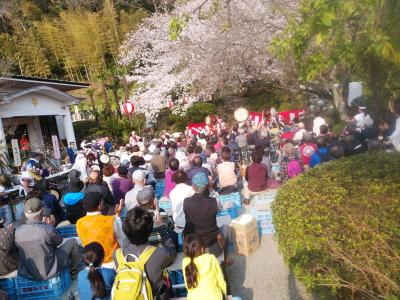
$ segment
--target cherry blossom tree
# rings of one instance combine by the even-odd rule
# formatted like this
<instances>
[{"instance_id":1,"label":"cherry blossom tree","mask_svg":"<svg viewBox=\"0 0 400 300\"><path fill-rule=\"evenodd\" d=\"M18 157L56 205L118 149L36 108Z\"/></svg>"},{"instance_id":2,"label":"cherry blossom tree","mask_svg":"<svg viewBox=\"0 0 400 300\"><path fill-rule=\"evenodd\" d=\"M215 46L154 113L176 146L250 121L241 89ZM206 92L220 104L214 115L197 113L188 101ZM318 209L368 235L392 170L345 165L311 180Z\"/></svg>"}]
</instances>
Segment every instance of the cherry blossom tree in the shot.
<instances>
[{"instance_id":1,"label":"cherry blossom tree","mask_svg":"<svg viewBox=\"0 0 400 300\"><path fill-rule=\"evenodd\" d=\"M131 66L132 70L131 76L126 77L128 81L136 81L139 87L133 97L137 111L145 112L148 117L155 117L161 108L167 107L167 102L172 99L176 112L181 113L194 102L211 95L227 95L236 93L241 91L254 81L265 80L280 81L284 76L284 65L269 51L272 41L285 27L287 23L286 13L295 10L297 1L285 0L189 0L176 3L174 9L161 13L157 13L146 19L139 30L129 35L120 50L120 63L125 66ZM189 95L189 101L182 101L183 95Z\"/></svg>"}]
</instances>

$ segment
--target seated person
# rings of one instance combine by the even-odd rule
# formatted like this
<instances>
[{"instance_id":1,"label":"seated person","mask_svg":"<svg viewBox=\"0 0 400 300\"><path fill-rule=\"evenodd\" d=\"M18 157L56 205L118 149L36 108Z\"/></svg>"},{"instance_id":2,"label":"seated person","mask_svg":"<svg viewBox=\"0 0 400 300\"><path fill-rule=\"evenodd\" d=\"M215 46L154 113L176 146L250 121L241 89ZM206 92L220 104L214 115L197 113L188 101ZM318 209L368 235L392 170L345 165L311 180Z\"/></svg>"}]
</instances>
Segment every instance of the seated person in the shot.
<instances>
[{"instance_id":1,"label":"seated person","mask_svg":"<svg viewBox=\"0 0 400 300\"><path fill-rule=\"evenodd\" d=\"M284 182L298 175L304 171L303 161L300 159L296 152L294 145L290 143L286 143L283 148L283 152L284 154L281 161L280 165L281 181Z\"/></svg>"},{"instance_id":2,"label":"seated person","mask_svg":"<svg viewBox=\"0 0 400 300\"><path fill-rule=\"evenodd\" d=\"M184 250L185 258L183 259L182 266L184 277L185 286L188 291L187 299L203 299L224 300L227 293L227 286L219 262L215 256L205 252L205 246L199 235L191 234L185 237Z\"/></svg>"},{"instance_id":3,"label":"seated person","mask_svg":"<svg viewBox=\"0 0 400 300\"><path fill-rule=\"evenodd\" d=\"M4 210L0 210L0 276L8 274L14 271L18 268L18 250L15 244L15 230L12 224L7 225L6 220L6 214Z\"/></svg>"},{"instance_id":4,"label":"seated person","mask_svg":"<svg viewBox=\"0 0 400 300\"><path fill-rule=\"evenodd\" d=\"M111 291L114 281L116 273L113 269L107 268L102 268L102 264L104 260L105 253L103 247L98 242L93 242L83 247L83 261L87 268L78 273L78 292L81 300L104 299L111 299Z\"/></svg>"},{"instance_id":5,"label":"seated person","mask_svg":"<svg viewBox=\"0 0 400 300\"><path fill-rule=\"evenodd\" d=\"M167 198L169 198L169 195L171 191L175 186L175 184L172 179L173 175L179 168L179 161L175 158L171 158L173 159L169 160L169 169L166 170L165 175L165 191L164 193Z\"/></svg>"},{"instance_id":6,"label":"seated person","mask_svg":"<svg viewBox=\"0 0 400 300\"><path fill-rule=\"evenodd\" d=\"M317 146L317 150L315 150L310 159L309 164L310 168L313 168L318 165L325 162L329 161L329 156L326 139L322 136L323 137L317 137L316 142Z\"/></svg>"},{"instance_id":7,"label":"seated person","mask_svg":"<svg viewBox=\"0 0 400 300\"><path fill-rule=\"evenodd\" d=\"M192 161L193 167L187 172L188 180L188 184L191 185L192 185L192 179L196 174L200 172L205 174L209 177L209 181L213 180L212 179L211 176L211 172L206 168L202 166L203 162L202 158L198 156L195 156Z\"/></svg>"},{"instance_id":8,"label":"seated person","mask_svg":"<svg viewBox=\"0 0 400 300\"><path fill-rule=\"evenodd\" d=\"M85 246L93 242L97 242L101 244L105 253L104 262L108 263L112 261L112 254L119 246L118 240L125 238L121 235L120 226L121 222L119 216L121 208L118 204L116 210L116 216L106 216L101 214L104 206L104 202L103 195L99 193L88 193L83 200L83 204L88 214L77 221L76 226L78 235L83 245Z\"/></svg>"},{"instance_id":9,"label":"seated person","mask_svg":"<svg viewBox=\"0 0 400 300\"><path fill-rule=\"evenodd\" d=\"M236 184L237 182L237 176L235 172L235 163L230 161L230 149L227 147L223 147L221 154L222 162L217 165L217 170L220 188L221 188L221 194L227 194L237 192Z\"/></svg>"},{"instance_id":10,"label":"seated person","mask_svg":"<svg viewBox=\"0 0 400 300\"><path fill-rule=\"evenodd\" d=\"M170 198L173 216L174 223L177 230L182 230L185 226L185 215L183 209L183 205L185 198L193 196L194 192L192 186L187 185L187 176L185 172L180 170L173 174L172 178L176 185L170 193Z\"/></svg>"},{"instance_id":11,"label":"seated person","mask_svg":"<svg viewBox=\"0 0 400 300\"><path fill-rule=\"evenodd\" d=\"M123 257L132 254L138 257L142 254L143 251L149 247L148 240L152 232L153 226L153 217L151 213L139 207L135 207L127 212L126 218L123 224L123 230L129 241L129 243L125 243L121 250ZM167 295L168 293L167 288L164 284L164 279L163 275L165 268L174 262L177 254L174 242L166 235L162 235L162 247L157 247L145 264L145 271L150 282L154 299L168 299ZM116 267L121 262L117 260L116 252L113 257ZM131 256L127 256L128 261L132 261L135 259Z\"/></svg>"},{"instance_id":12,"label":"seated person","mask_svg":"<svg viewBox=\"0 0 400 300\"><path fill-rule=\"evenodd\" d=\"M228 259L229 242L233 241L232 236L232 232L228 226L223 226L218 228L216 219L218 210L218 204L216 199L209 196L208 188L209 180L205 173L199 172L192 178L192 184L195 194L190 197L185 199L183 205L183 210L185 215L186 221L185 227L183 232L185 236L192 233L199 235L204 242L207 248L207 252L213 254L218 257L220 254L224 253L224 261L227 266L231 263Z\"/></svg>"},{"instance_id":13,"label":"seated person","mask_svg":"<svg viewBox=\"0 0 400 300\"><path fill-rule=\"evenodd\" d=\"M156 204L157 200L156 198L154 189L150 186L145 186L142 190L138 192L137 199L139 206L143 209L150 212L153 216L154 220L153 225L153 230L151 235L148 240L149 244L157 246L162 243L162 236L167 234L173 230L173 222L170 222L167 214L161 208L162 212L156 209ZM172 239L177 242L177 237Z\"/></svg>"},{"instance_id":14,"label":"seated person","mask_svg":"<svg viewBox=\"0 0 400 300\"><path fill-rule=\"evenodd\" d=\"M86 211L83 206L82 201L84 197L83 189L84 185L82 181L75 179L70 179L70 182L68 184L67 193L64 195L63 200L65 207L68 221L72 224L76 224L77 221L82 217L86 215Z\"/></svg>"},{"instance_id":15,"label":"seated person","mask_svg":"<svg viewBox=\"0 0 400 300\"><path fill-rule=\"evenodd\" d=\"M139 205L137 201L137 195L139 191L143 189L144 186L145 188L146 182L146 171L142 170L136 170L132 175L132 180L134 184L134 188L127 192L125 196L125 201L124 203L126 211L130 210Z\"/></svg>"},{"instance_id":16,"label":"seated person","mask_svg":"<svg viewBox=\"0 0 400 300\"><path fill-rule=\"evenodd\" d=\"M111 182L113 193L114 202L119 203L121 199L125 199L125 194L129 191L134 187L133 183L129 177L128 179L128 169L124 166L120 165L118 168L118 176L117 176L111 180Z\"/></svg>"},{"instance_id":17,"label":"seated person","mask_svg":"<svg viewBox=\"0 0 400 300\"><path fill-rule=\"evenodd\" d=\"M109 208L113 207L116 204L107 183L103 181L100 171L94 170L89 173L89 179L84 192L86 194L85 195L92 192L95 192L103 194L104 204L105 211L103 212L106 214Z\"/></svg>"},{"instance_id":18,"label":"seated person","mask_svg":"<svg viewBox=\"0 0 400 300\"><path fill-rule=\"evenodd\" d=\"M247 184L244 184L243 191L242 191L244 198L244 203L249 204L250 196L256 194L266 192L268 187L268 170L266 165L262 163L263 155L262 151L254 151L251 156L252 160L252 164L246 168L245 179L246 177Z\"/></svg>"},{"instance_id":19,"label":"seated person","mask_svg":"<svg viewBox=\"0 0 400 300\"><path fill-rule=\"evenodd\" d=\"M27 220L25 224L17 228L15 235L15 241L18 248L20 260L18 270L18 276L25 277L34 280L47 280L59 275L63 269L68 267L73 277L77 276L78 267L81 262L81 255L78 243L75 238L67 239L63 242L63 238L58 234L54 226L47 224L49 218L42 218L49 213L45 209L40 199L36 198L32 198L25 201L24 208L25 215Z\"/></svg>"}]
</instances>

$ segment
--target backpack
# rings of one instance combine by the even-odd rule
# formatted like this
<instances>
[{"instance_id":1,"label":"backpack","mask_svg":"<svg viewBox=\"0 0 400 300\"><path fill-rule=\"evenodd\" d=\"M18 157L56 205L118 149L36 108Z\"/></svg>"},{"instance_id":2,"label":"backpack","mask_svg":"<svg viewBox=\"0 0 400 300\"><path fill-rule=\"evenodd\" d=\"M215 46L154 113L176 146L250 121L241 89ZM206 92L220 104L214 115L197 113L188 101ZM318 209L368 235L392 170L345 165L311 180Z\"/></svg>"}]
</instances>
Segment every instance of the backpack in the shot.
<instances>
[{"instance_id":1,"label":"backpack","mask_svg":"<svg viewBox=\"0 0 400 300\"><path fill-rule=\"evenodd\" d=\"M117 249L116 253L116 257L118 265L117 274L112 288L111 297L112 300L154 300L150 283L145 272L145 264L157 248L148 245L139 257L139 258L133 254L123 255L122 249ZM127 259L130 256L136 259L134 262L128 262Z\"/></svg>"},{"instance_id":2,"label":"backpack","mask_svg":"<svg viewBox=\"0 0 400 300\"><path fill-rule=\"evenodd\" d=\"M288 171L288 177L291 178L295 177L301 173L302 171L301 167L299 163L296 159L291 159L293 160L290 160L287 167Z\"/></svg>"}]
</instances>

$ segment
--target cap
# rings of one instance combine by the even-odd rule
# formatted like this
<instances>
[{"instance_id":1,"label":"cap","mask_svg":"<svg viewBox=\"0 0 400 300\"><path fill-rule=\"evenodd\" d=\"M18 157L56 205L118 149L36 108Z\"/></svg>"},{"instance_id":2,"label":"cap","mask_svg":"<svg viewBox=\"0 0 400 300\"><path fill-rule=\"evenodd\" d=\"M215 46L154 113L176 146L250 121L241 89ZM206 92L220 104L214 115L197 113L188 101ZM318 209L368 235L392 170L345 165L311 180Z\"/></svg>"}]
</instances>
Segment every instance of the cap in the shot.
<instances>
[{"instance_id":1,"label":"cap","mask_svg":"<svg viewBox=\"0 0 400 300\"><path fill-rule=\"evenodd\" d=\"M137 170L133 172L132 176L132 180L135 181L141 181L145 179L146 177L146 172L143 170Z\"/></svg>"},{"instance_id":2,"label":"cap","mask_svg":"<svg viewBox=\"0 0 400 300\"><path fill-rule=\"evenodd\" d=\"M198 172L197 175L196 173L192 179L192 183L195 187L200 188L205 186L209 184L209 180L207 175L206 174L202 172Z\"/></svg>"},{"instance_id":3,"label":"cap","mask_svg":"<svg viewBox=\"0 0 400 300\"><path fill-rule=\"evenodd\" d=\"M42 202L39 198L30 198L24 202L24 212L30 214L39 212L43 207L43 215L46 216L50 215L51 210L48 208L44 207L43 203Z\"/></svg>"},{"instance_id":4,"label":"cap","mask_svg":"<svg viewBox=\"0 0 400 300\"><path fill-rule=\"evenodd\" d=\"M84 186L83 182L78 179L74 178L73 180L72 178L68 184L68 186L67 191L71 193L76 193L82 191L82 190L84 187Z\"/></svg>"},{"instance_id":5,"label":"cap","mask_svg":"<svg viewBox=\"0 0 400 300\"><path fill-rule=\"evenodd\" d=\"M71 179L76 178L80 178L81 174L81 172L75 169L71 169L68 175L69 178Z\"/></svg>"},{"instance_id":6,"label":"cap","mask_svg":"<svg viewBox=\"0 0 400 300\"><path fill-rule=\"evenodd\" d=\"M151 186L147 186L138 192L137 197L137 201L139 204L140 205L145 205L150 203L154 200L155 196L155 192L153 188Z\"/></svg>"},{"instance_id":7,"label":"cap","mask_svg":"<svg viewBox=\"0 0 400 300\"><path fill-rule=\"evenodd\" d=\"M96 211L101 202L103 198L101 193L95 192L91 192L87 194L86 194L82 202L87 211L91 212Z\"/></svg>"}]
</instances>

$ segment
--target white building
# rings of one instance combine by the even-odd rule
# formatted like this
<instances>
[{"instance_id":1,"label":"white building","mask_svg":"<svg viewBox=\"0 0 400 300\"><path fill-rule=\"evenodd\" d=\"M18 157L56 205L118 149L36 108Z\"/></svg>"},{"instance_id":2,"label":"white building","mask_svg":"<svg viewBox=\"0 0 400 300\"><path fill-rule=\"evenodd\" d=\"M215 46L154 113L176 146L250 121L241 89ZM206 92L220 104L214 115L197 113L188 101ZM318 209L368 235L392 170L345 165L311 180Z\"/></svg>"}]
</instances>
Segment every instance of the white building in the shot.
<instances>
[{"instance_id":1,"label":"white building","mask_svg":"<svg viewBox=\"0 0 400 300\"><path fill-rule=\"evenodd\" d=\"M27 134L30 144L31 150L42 149L46 146L51 145L51 136L56 135L62 140L66 140L65 147L71 142L76 142L71 117L70 106L79 103L78 99L67 93L67 92L88 87L88 84L46 79L15 76L0 78L0 141L2 148L9 145L11 138L19 139L22 134Z\"/></svg>"}]
</instances>

